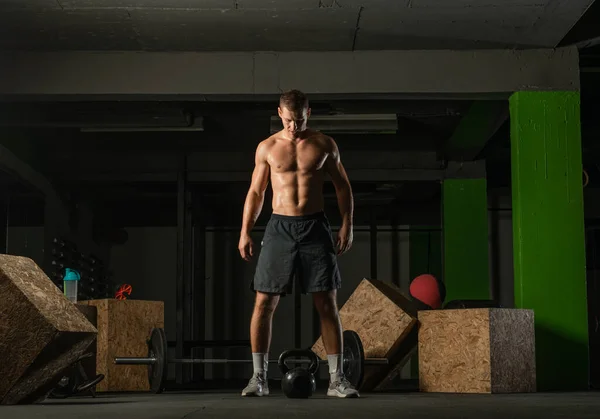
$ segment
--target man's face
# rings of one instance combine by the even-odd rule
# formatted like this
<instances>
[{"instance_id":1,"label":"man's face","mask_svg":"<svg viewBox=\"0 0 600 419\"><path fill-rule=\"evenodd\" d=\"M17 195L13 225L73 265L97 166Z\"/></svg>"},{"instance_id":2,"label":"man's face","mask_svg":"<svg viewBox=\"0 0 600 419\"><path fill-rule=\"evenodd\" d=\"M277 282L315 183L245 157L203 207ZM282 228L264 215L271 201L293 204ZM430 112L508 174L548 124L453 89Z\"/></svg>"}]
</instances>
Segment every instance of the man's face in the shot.
<instances>
[{"instance_id":1,"label":"man's face","mask_svg":"<svg viewBox=\"0 0 600 419\"><path fill-rule=\"evenodd\" d=\"M294 112L290 111L288 108L284 107L283 108L279 107L278 110L279 117L281 118L284 130L289 136L293 139L297 138L302 132L306 130L307 124L308 119L310 115L310 108L305 108L301 110Z\"/></svg>"}]
</instances>

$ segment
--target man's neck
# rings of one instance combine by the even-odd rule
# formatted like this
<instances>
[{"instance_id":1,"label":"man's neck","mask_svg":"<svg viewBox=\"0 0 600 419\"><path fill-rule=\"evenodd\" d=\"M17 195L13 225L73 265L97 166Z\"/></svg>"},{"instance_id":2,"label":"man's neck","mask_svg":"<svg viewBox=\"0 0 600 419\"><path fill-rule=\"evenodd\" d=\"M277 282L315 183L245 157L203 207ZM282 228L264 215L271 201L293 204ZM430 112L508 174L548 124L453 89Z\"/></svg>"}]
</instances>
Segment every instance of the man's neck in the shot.
<instances>
[{"instance_id":1,"label":"man's neck","mask_svg":"<svg viewBox=\"0 0 600 419\"><path fill-rule=\"evenodd\" d=\"M298 135L297 137L293 138L288 135L285 130L281 130L281 136L288 141L296 143L304 140L310 137L313 133L309 128L307 128Z\"/></svg>"}]
</instances>

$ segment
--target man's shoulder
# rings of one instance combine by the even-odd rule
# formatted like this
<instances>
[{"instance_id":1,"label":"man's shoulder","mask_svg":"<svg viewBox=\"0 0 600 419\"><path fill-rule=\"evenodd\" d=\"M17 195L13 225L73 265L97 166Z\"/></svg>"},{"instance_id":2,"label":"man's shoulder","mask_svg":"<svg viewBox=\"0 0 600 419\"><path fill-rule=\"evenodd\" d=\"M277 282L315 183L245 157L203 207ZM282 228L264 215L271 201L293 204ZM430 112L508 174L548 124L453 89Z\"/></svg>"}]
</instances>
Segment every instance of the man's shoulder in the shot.
<instances>
[{"instance_id":1,"label":"man's shoulder","mask_svg":"<svg viewBox=\"0 0 600 419\"><path fill-rule=\"evenodd\" d=\"M313 141L315 141L323 143L327 143L331 141L332 141L332 137L323 133L323 132L312 129L307 129L306 134L306 138L310 138Z\"/></svg>"},{"instance_id":2,"label":"man's shoulder","mask_svg":"<svg viewBox=\"0 0 600 419\"><path fill-rule=\"evenodd\" d=\"M276 136L271 136L261 141L260 141L256 148L256 152L255 153L257 158L261 160L266 160L268 155L272 149L276 142Z\"/></svg>"},{"instance_id":3,"label":"man's shoulder","mask_svg":"<svg viewBox=\"0 0 600 419\"><path fill-rule=\"evenodd\" d=\"M276 134L274 134L269 137L259 142L258 146L257 144L257 149L267 149L273 146L275 143L277 139Z\"/></svg>"},{"instance_id":4,"label":"man's shoulder","mask_svg":"<svg viewBox=\"0 0 600 419\"><path fill-rule=\"evenodd\" d=\"M331 149L335 146L335 142L333 138L333 137L330 136L323 133L319 131L314 131L311 137L323 147L324 149L329 151Z\"/></svg>"}]
</instances>

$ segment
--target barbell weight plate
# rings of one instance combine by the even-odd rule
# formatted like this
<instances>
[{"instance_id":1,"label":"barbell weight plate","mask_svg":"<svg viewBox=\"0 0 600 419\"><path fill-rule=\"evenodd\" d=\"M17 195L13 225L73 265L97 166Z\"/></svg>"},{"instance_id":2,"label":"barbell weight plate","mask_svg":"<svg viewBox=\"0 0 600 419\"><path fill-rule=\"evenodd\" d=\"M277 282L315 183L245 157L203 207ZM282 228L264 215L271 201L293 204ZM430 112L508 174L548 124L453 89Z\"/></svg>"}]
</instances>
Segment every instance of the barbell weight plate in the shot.
<instances>
[{"instance_id":1,"label":"barbell weight plate","mask_svg":"<svg viewBox=\"0 0 600 419\"><path fill-rule=\"evenodd\" d=\"M364 350L359 334L352 330L345 330L343 333L343 351L344 373L349 382L358 390L361 386L364 374Z\"/></svg>"},{"instance_id":2,"label":"barbell weight plate","mask_svg":"<svg viewBox=\"0 0 600 419\"><path fill-rule=\"evenodd\" d=\"M162 328L153 328L148 343L148 357L157 359L155 363L148 365L148 375L151 392L158 394L163 392L165 387L168 369L167 368L167 341L166 334Z\"/></svg>"}]
</instances>

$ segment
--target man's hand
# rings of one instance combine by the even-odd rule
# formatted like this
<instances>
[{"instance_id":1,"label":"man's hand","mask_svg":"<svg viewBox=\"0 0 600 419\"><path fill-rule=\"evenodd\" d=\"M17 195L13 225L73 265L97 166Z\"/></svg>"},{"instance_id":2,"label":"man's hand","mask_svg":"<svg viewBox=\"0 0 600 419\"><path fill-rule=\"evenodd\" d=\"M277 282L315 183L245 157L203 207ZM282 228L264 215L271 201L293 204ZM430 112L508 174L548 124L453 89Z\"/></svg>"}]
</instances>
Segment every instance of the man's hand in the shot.
<instances>
[{"instance_id":1,"label":"man's hand","mask_svg":"<svg viewBox=\"0 0 600 419\"><path fill-rule=\"evenodd\" d=\"M353 240L353 230L351 225L347 224L343 224L340 229L338 233L337 244L337 248L338 250L336 254L341 255L348 251L351 248Z\"/></svg>"},{"instance_id":2,"label":"man's hand","mask_svg":"<svg viewBox=\"0 0 600 419\"><path fill-rule=\"evenodd\" d=\"M238 247L241 257L246 261L250 261L254 254L254 244L251 238L248 234L241 234Z\"/></svg>"}]
</instances>

